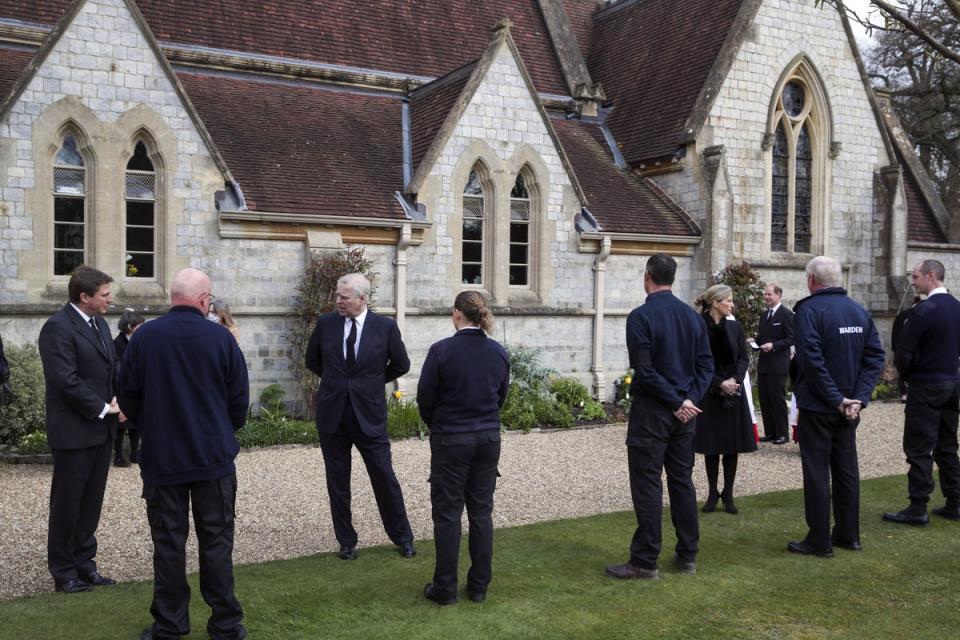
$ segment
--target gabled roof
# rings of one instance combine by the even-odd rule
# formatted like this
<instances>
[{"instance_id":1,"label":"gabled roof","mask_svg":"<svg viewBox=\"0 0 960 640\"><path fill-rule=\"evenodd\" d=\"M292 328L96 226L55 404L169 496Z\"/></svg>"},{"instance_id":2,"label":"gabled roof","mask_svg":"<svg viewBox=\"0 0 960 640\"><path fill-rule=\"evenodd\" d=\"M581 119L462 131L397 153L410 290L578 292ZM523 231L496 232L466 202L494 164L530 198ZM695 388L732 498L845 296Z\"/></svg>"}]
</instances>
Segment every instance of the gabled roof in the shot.
<instances>
[{"instance_id":1,"label":"gabled roof","mask_svg":"<svg viewBox=\"0 0 960 640\"><path fill-rule=\"evenodd\" d=\"M435 78L470 61L487 44L490 29L505 16L513 22L515 37L539 92L567 95L567 88L537 0L381 0L374 2L283 1L270 3L267 9L261 0L136 0L158 40L168 43L232 50ZM0 0L1 5L13 0Z\"/></svg>"},{"instance_id":2,"label":"gabled roof","mask_svg":"<svg viewBox=\"0 0 960 640\"><path fill-rule=\"evenodd\" d=\"M410 127L412 150L412 171L416 171L445 121L463 92L476 67L475 61L432 82L422 86L411 92L409 97L410 105Z\"/></svg>"},{"instance_id":3,"label":"gabled roof","mask_svg":"<svg viewBox=\"0 0 960 640\"><path fill-rule=\"evenodd\" d=\"M950 215L937 190L917 156L907 133L893 109L889 99L883 96L875 96L875 102L879 115L880 125L886 129L897 161L903 169L904 186L908 209L907 241L922 242L945 242L949 239Z\"/></svg>"},{"instance_id":4,"label":"gabled roof","mask_svg":"<svg viewBox=\"0 0 960 640\"><path fill-rule=\"evenodd\" d=\"M9 45L0 45L0 100L9 94L19 78L23 75L29 62L33 58L34 50L8 46Z\"/></svg>"},{"instance_id":5,"label":"gabled roof","mask_svg":"<svg viewBox=\"0 0 960 640\"><path fill-rule=\"evenodd\" d=\"M576 119L568 120L560 116L551 120L573 164L589 203L589 210L605 232L681 237L698 237L702 232L694 220L651 180L638 177L625 168L618 167L599 123Z\"/></svg>"},{"instance_id":6,"label":"gabled roof","mask_svg":"<svg viewBox=\"0 0 960 640\"><path fill-rule=\"evenodd\" d=\"M706 114L706 107L715 98L719 84L732 62L732 53L739 45L743 25L748 24L760 3L756 0L627 0L595 13L589 66L594 81L600 82L617 109L609 118L609 126L621 144L627 162L633 164L643 160L671 155L699 129Z\"/></svg>"},{"instance_id":7,"label":"gabled roof","mask_svg":"<svg viewBox=\"0 0 960 640\"><path fill-rule=\"evenodd\" d=\"M5 118L9 111L32 80L60 39L86 4L88 0L70 0L64 7L53 26L12 85L5 93L0 93L0 119ZM180 99L184 108L224 178L226 182L231 184L235 182L224 160L179 82L169 62L160 50L159 46L143 16L138 9L135 0L122 0L131 14L167 79ZM0 2L10 2L14 13L14 17L18 19L31 8L32 3L19 0L0 0ZM35 19L41 19L49 14L37 9ZM0 18L8 17L2 11L8 7L0 4ZM44 0L38 4L44 5L48 0Z\"/></svg>"},{"instance_id":8,"label":"gabled roof","mask_svg":"<svg viewBox=\"0 0 960 640\"><path fill-rule=\"evenodd\" d=\"M405 215L392 193L403 190L402 120L402 99L396 95L360 93L309 83L207 72L180 70L178 76L243 189L247 209L260 212L331 215L403 219Z\"/></svg>"},{"instance_id":9,"label":"gabled roof","mask_svg":"<svg viewBox=\"0 0 960 640\"><path fill-rule=\"evenodd\" d=\"M512 23L506 19L499 23L494 31L494 37L476 62L450 74L449 83L455 86L442 96L443 102L437 99L438 104L451 105L437 128L439 116L435 114L430 115L431 126L412 124L413 129L422 127L420 147L425 141L429 143L415 167L412 178L406 188L408 193L417 193L479 87L487 75L502 48L506 47L515 61L528 92L556 149L579 200L586 205L586 200L572 166L561 145L545 109L536 95L536 89L511 33ZM437 90L445 86L446 81L437 83ZM436 131L428 142L428 131ZM460 73L467 77L461 84ZM456 87L460 87L459 93L453 95Z\"/></svg>"}]
</instances>

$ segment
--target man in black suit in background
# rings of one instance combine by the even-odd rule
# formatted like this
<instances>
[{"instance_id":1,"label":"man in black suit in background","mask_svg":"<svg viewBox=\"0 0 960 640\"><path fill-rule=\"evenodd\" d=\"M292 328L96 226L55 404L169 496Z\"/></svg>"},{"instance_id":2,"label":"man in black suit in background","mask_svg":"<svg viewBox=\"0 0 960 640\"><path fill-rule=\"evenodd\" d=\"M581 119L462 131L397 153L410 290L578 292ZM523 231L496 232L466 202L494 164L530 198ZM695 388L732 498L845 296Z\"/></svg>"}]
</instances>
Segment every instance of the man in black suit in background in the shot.
<instances>
[{"instance_id":1,"label":"man in black suit in background","mask_svg":"<svg viewBox=\"0 0 960 640\"><path fill-rule=\"evenodd\" d=\"M793 343L793 312L781 304L782 288L776 284L768 284L764 292L764 300L767 310L761 315L756 342L760 350L757 369L761 412L764 428L764 436L760 441L771 441L775 444L786 444L788 440L788 416L785 392L785 386L790 364L790 349Z\"/></svg>"},{"instance_id":2,"label":"man in black suit in background","mask_svg":"<svg viewBox=\"0 0 960 640\"><path fill-rule=\"evenodd\" d=\"M362 274L352 273L339 279L336 291L336 311L320 316L309 342L305 358L306 367L320 377L314 408L326 473L326 479L335 534L340 545L339 556L345 560L357 559L357 534L352 524L350 479L351 467L351 447L356 446L366 466L385 530L403 557L413 557L416 553L400 486L392 467L390 444L386 429L387 415L385 385L409 371L410 364L398 327L394 321L368 310L367 303L371 284Z\"/></svg>"},{"instance_id":3,"label":"man in black suit in background","mask_svg":"<svg viewBox=\"0 0 960 640\"><path fill-rule=\"evenodd\" d=\"M48 566L58 591L69 593L88 591L94 587L115 584L114 580L100 575L94 560L97 550L96 531L100 516L119 411L115 396L117 360L109 328L103 316L112 300L110 275L81 265L73 272L68 285L69 302L43 325L39 338L39 349L43 365L46 389L46 426L54 463L51 491L48 537Z\"/></svg>"}]
</instances>

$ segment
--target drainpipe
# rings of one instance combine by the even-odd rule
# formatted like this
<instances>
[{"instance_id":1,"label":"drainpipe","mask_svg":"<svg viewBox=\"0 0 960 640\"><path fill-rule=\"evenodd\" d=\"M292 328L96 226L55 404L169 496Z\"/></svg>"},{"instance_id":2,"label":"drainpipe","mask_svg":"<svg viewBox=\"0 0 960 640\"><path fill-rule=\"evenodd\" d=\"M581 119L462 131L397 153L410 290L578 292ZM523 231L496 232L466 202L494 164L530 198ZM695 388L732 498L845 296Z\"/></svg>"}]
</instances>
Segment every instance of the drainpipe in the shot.
<instances>
[{"instance_id":1,"label":"drainpipe","mask_svg":"<svg viewBox=\"0 0 960 640\"><path fill-rule=\"evenodd\" d=\"M412 232L412 224L404 223L400 230L400 237L396 246L396 256L394 261L395 269L395 303L396 313L395 320L402 334L405 329L405 315L407 304L407 266L408 262L407 251L411 244ZM394 381L395 390L405 392L405 383L402 377Z\"/></svg>"},{"instance_id":2,"label":"drainpipe","mask_svg":"<svg viewBox=\"0 0 960 640\"><path fill-rule=\"evenodd\" d=\"M605 276L607 268L606 263L611 251L612 242L610 235L603 235L601 242L600 251L593 266L595 274L594 324L593 331L593 364L591 370L594 376L594 397L600 401L605 397L606 384L603 369L603 360L605 293Z\"/></svg>"}]
</instances>

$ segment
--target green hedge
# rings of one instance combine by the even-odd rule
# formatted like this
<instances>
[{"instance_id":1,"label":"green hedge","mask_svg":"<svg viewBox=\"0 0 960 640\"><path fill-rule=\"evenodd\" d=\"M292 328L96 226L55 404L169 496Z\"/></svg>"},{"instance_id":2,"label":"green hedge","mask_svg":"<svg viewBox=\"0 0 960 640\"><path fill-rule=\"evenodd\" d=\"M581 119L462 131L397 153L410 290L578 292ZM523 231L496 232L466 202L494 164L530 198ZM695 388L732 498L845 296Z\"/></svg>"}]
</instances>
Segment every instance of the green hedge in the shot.
<instances>
[{"instance_id":1,"label":"green hedge","mask_svg":"<svg viewBox=\"0 0 960 640\"><path fill-rule=\"evenodd\" d=\"M9 364L11 375L10 381L17 400L13 404L0 408L0 443L4 444L17 445L25 435L45 431L45 385L39 352L35 343L5 348L5 355Z\"/></svg>"}]
</instances>

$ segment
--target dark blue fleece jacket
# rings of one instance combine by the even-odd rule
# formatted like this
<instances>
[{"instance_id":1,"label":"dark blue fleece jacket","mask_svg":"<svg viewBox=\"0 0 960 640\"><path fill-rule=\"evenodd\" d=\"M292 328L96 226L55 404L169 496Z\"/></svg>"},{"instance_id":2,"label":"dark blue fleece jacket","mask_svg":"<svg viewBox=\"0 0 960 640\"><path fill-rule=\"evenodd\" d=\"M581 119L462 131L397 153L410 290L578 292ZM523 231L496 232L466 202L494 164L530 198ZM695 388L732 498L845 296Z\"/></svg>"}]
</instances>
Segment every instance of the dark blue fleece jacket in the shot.
<instances>
[{"instance_id":1,"label":"dark blue fleece jacket","mask_svg":"<svg viewBox=\"0 0 960 640\"><path fill-rule=\"evenodd\" d=\"M118 399L121 409L137 426L141 434L140 471L145 486L162 486L210 480L235 472L234 460L240 448L234 433L244 425L248 411L249 391L247 368L241 351L234 337L226 328L208 320L195 307L175 306L164 316L144 324L134 334L122 359Z\"/></svg>"}]
</instances>

